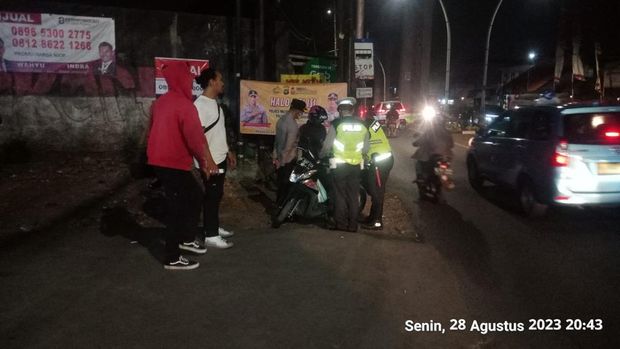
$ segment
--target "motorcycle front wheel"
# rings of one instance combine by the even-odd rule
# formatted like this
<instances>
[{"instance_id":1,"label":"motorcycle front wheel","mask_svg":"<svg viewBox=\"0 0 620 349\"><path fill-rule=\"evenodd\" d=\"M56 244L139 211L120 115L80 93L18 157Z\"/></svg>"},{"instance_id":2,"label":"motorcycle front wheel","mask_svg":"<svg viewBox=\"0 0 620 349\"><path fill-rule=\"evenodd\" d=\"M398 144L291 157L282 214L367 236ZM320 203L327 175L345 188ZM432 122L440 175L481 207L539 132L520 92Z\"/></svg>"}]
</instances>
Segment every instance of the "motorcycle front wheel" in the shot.
<instances>
[{"instance_id":1,"label":"motorcycle front wheel","mask_svg":"<svg viewBox=\"0 0 620 349\"><path fill-rule=\"evenodd\" d=\"M293 214L293 211L298 203L299 199L295 198L289 198L275 216L273 217L272 224L272 228L279 228L284 221Z\"/></svg>"}]
</instances>

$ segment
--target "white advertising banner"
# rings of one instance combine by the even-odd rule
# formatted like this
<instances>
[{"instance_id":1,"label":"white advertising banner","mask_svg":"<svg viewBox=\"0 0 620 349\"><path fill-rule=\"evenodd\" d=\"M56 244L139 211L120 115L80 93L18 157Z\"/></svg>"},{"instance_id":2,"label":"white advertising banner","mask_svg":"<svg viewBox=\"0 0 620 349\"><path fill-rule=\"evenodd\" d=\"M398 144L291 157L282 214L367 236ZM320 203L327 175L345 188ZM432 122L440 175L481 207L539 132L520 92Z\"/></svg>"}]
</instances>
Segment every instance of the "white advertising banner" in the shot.
<instances>
[{"instance_id":1,"label":"white advertising banner","mask_svg":"<svg viewBox=\"0 0 620 349\"><path fill-rule=\"evenodd\" d=\"M168 62L176 61L185 63L188 67L188 69L193 76L197 77L201 74L202 70L209 68L209 60L197 59L175 58L159 57L155 57L155 92L156 96L164 95L168 90L168 86L162 72L162 67ZM192 94L196 97L202 94L203 90L193 79Z\"/></svg>"},{"instance_id":2,"label":"white advertising banner","mask_svg":"<svg viewBox=\"0 0 620 349\"><path fill-rule=\"evenodd\" d=\"M0 71L16 72L85 73L91 72L97 74L114 74L115 68L115 27L113 18L73 16L51 14L8 12L0 11L0 39L4 47L0 51Z\"/></svg>"}]
</instances>

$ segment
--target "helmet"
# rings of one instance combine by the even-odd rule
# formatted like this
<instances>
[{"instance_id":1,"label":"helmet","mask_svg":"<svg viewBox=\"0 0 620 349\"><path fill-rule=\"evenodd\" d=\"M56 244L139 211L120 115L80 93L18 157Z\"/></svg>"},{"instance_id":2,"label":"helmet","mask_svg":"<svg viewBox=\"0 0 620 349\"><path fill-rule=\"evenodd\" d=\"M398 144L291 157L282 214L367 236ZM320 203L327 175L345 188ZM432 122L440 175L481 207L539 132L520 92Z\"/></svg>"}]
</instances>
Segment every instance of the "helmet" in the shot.
<instances>
[{"instance_id":1,"label":"helmet","mask_svg":"<svg viewBox=\"0 0 620 349\"><path fill-rule=\"evenodd\" d=\"M348 105L352 107L353 107L357 104L357 100L355 98L351 97L346 97L342 99L337 101L338 106Z\"/></svg>"},{"instance_id":2,"label":"helmet","mask_svg":"<svg viewBox=\"0 0 620 349\"><path fill-rule=\"evenodd\" d=\"M316 106L312 106L308 112L308 119L314 122L322 122L326 120L327 120L328 116L326 110L322 107L318 105L314 105Z\"/></svg>"}]
</instances>

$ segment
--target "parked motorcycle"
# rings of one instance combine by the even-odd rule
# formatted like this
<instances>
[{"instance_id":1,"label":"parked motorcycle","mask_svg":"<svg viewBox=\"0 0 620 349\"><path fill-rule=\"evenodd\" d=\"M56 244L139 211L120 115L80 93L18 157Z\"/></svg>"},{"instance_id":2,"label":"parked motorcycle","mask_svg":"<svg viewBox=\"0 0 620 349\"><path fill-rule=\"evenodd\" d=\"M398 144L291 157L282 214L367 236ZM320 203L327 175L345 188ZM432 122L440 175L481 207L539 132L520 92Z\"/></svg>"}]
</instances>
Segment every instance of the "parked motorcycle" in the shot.
<instances>
[{"instance_id":1,"label":"parked motorcycle","mask_svg":"<svg viewBox=\"0 0 620 349\"><path fill-rule=\"evenodd\" d=\"M450 162L437 155L433 155L430 160L422 165L421 173L418 173L416 181L421 199L422 198L427 198L434 202L441 202L443 199L443 190L452 190L455 186L452 178L453 170L451 169Z\"/></svg>"},{"instance_id":2,"label":"parked motorcycle","mask_svg":"<svg viewBox=\"0 0 620 349\"><path fill-rule=\"evenodd\" d=\"M320 166L323 166L314 155L309 150L302 148L298 148L298 159L292 172L289 178L291 183L288 192L279 209L272 219L272 227L279 228L283 222L294 216L298 216L306 218L327 217L328 208L327 203L328 199L326 190L320 179Z\"/></svg>"}]
</instances>

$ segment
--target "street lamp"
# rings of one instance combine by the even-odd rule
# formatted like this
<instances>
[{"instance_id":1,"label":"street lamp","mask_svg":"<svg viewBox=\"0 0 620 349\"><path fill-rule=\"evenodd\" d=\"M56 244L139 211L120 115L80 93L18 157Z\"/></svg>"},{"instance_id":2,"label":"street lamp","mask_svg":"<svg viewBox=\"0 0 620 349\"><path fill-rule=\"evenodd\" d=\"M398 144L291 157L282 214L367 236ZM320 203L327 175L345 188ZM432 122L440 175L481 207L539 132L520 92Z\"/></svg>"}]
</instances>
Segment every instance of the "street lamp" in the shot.
<instances>
[{"instance_id":1,"label":"street lamp","mask_svg":"<svg viewBox=\"0 0 620 349\"><path fill-rule=\"evenodd\" d=\"M529 92L530 71L534 66L534 61L537 56L537 55L534 51L530 51L528 54L528 59L532 64L532 66L528 68L527 73L526 92L525 90L526 93Z\"/></svg>"},{"instance_id":2,"label":"street lamp","mask_svg":"<svg viewBox=\"0 0 620 349\"><path fill-rule=\"evenodd\" d=\"M486 112L486 87L487 81L488 61L490 41L491 33L494 21L496 17L498 11L500 7L504 0L499 0L499 1L495 9L491 20L488 29L486 44L485 52L485 56L482 87L481 102L481 114L484 116Z\"/></svg>"},{"instance_id":3,"label":"street lamp","mask_svg":"<svg viewBox=\"0 0 620 349\"><path fill-rule=\"evenodd\" d=\"M451 45L451 35L449 22L447 14L446 9L442 0L439 0L444 16L445 21L446 25L447 37L447 42L446 65L445 88L444 97L446 101L450 100L449 99L449 93L450 71L450 67ZM446 104L447 109L447 102Z\"/></svg>"},{"instance_id":4,"label":"street lamp","mask_svg":"<svg viewBox=\"0 0 620 349\"><path fill-rule=\"evenodd\" d=\"M381 61L375 53L374 57L375 56L381 68L383 75L383 100L387 100L388 99L387 97L386 80L386 76L385 72L384 67Z\"/></svg>"},{"instance_id":5,"label":"street lamp","mask_svg":"<svg viewBox=\"0 0 620 349\"><path fill-rule=\"evenodd\" d=\"M334 51L334 57L336 57L338 56L337 51L337 21L336 14L335 10L329 9L327 9L327 15L331 15L333 19L333 31Z\"/></svg>"}]
</instances>

